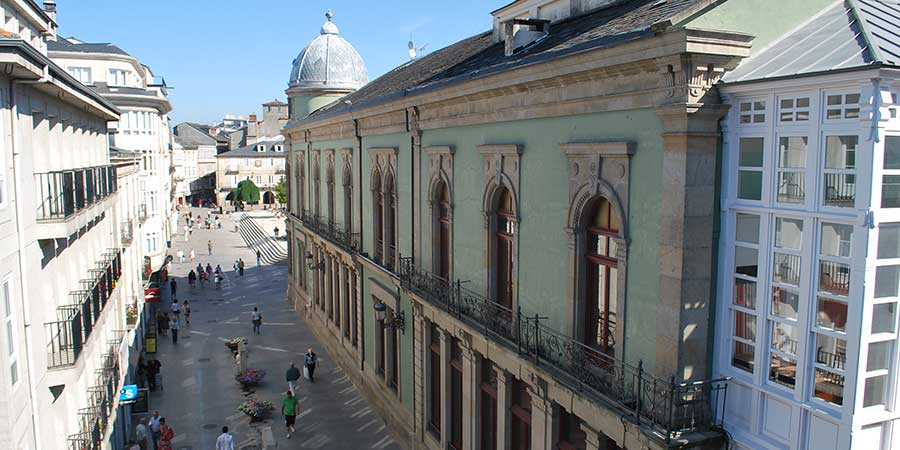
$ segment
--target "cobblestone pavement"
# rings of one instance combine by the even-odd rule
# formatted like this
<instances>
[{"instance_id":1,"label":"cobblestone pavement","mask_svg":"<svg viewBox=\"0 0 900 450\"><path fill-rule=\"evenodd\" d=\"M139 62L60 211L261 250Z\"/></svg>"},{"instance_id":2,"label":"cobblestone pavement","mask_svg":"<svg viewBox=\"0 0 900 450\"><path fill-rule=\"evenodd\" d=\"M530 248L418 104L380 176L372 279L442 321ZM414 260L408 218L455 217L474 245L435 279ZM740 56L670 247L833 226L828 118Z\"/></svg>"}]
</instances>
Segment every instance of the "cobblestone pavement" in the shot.
<instances>
[{"instance_id":1,"label":"cobblestone pavement","mask_svg":"<svg viewBox=\"0 0 900 450\"><path fill-rule=\"evenodd\" d=\"M277 441L277 449L398 449L383 423L315 339L302 321L286 302L287 265L281 264L256 266L255 252L249 249L234 230L234 223L226 216L221 230L196 230L186 243L181 233L175 238L170 255L184 250L186 262L180 263L176 255L170 272L177 280L176 298L190 302L192 312L190 325L183 324L177 345L173 345L170 335L160 337L156 357L162 364L163 390L150 394L151 410L159 410L175 431L174 450L212 450L223 425L228 425L235 438L237 450L261 448L259 429L270 426ZM292 360L300 367L307 347L313 347L321 358L315 384L301 379L298 383L298 395L301 405L294 436L288 439L280 411L281 399L287 389L284 374ZM267 373L264 383L251 394L245 393L234 379L236 363L223 341L242 335L249 339L249 367L266 369ZM212 286L189 288L186 275L198 263L220 265L226 274L220 291ZM236 408L249 395L274 402L275 409L269 419L260 424L250 424L249 419ZM261 335L253 335L249 315L255 305L263 316ZM231 268L237 258L245 260L245 275L239 278ZM171 299L167 285L163 291L163 310L168 311ZM193 215L206 214L207 209L192 208ZM207 255L207 240L213 242L213 255ZM193 247L198 260L191 263L189 254ZM265 231L272 234L271 223L263 222ZM179 227L185 223L181 217Z\"/></svg>"}]
</instances>

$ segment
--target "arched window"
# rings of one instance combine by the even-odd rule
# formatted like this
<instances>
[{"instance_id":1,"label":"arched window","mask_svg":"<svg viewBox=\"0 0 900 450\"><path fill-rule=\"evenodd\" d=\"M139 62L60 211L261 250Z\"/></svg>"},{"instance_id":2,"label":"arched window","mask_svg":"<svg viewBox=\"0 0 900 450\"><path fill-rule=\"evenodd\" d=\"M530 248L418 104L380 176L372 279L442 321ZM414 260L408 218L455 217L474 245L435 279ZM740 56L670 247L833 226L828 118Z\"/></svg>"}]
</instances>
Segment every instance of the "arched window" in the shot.
<instances>
[{"instance_id":1,"label":"arched window","mask_svg":"<svg viewBox=\"0 0 900 450\"><path fill-rule=\"evenodd\" d=\"M352 211L353 207L351 171L349 164L344 167L342 179L343 191L344 199L343 203L344 207L343 215L344 225L344 230L348 235L352 233L353 226L352 225Z\"/></svg>"},{"instance_id":2,"label":"arched window","mask_svg":"<svg viewBox=\"0 0 900 450\"><path fill-rule=\"evenodd\" d=\"M583 337L585 344L595 347L607 354L614 354L615 341L617 285L618 276L617 245L616 239L619 235L620 223L614 207L606 198L598 197L585 210L582 229L584 242L582 260L585 268L582 285L585 297L585 333Z\"/></svg>"},{"instance_id":3,"label":"arched window","mask_svg":"<svg viewBox=\"0 0 900 450\"><path fill-rule=\"evenodd\" d=\"M383 263L383 231L384 227L383 218L383 200L381 178L380 172L377 170L373 173L372 180L373 210L373 228L375 261L380 264Z\"/></svg>"},{"instance_id":4,"label":"arched window","mask_svg":"<svg viewBox=\"0 0 900 450\"><path fill-rule=\"evenodd\" d=\"M305 172L304 161L301 156L297 169L298 184L299 194L299 205L301 217L306 211L305 184Z\"/></svg>"},{"instance_id":5,"label":"arched window","mask_svg":"<svg viewBox=\"0 0 900 450\"><path fill-rule=\"evenodd\" d=\"M450 194L448 186L443 181L439 181L434 193L434 203L432 209L434 216L433 226L434 226L433 238L434 250L434 257L433 261L435 273L445 281L449 282L450 278L451 266L450 253L451 255L451 228L450 205Z\"/></svg>"},{"instance_id":6,"label":"arched window","mask_svg":"<svg viewBox=\"0 0 900 450\"><path fill-rule=\"evenodd\" d=\"M514 244L516 228L513 197L507 188L500 187L496 194L496 205L493 221L494 225L493 232L495 254L494 255L494 297L499 304L508 308L513 308L513 270Z\"/></svg>"},{"instance_id":7,"label":"arched window","mask_svg":"<svg viewBox=\"0 0 900 450\"><path fill-rule=\"evenodd\" d=\"M397 222L395 189L393 177L389 172L385 179L383 199L385 208L384 213L385 218L384 229L384 238L386 245L386 257L384 263L385 267L390 269L394 267L394 263L396 256L396 226Z\"/></svg>"},{"instance_id":8,"label":"arched window","mask_svg":"<svg viewBox=\"0 0 900 450\"><path fill-rule=\"evenodd\" d=\"M314 169L313 180L313 193L314 197L313 201L314 207L314 213L316 217L321 217L320 203L321 199L320 192L320 169L319 162L315 160L313 171Z\"/></svg>"},{"instance_id":9,"label":"arched window","mask_svg":"<svg viewBox=\"0 0 900 450\"><path fill-rule=\"evenodd\" d=\"M335 207L334 190L335 190L334 183L334 168L333 163L329 162L327 169L328 171L326 175L327 189L328 215L327 219L329 227L334 227L335 215L334 209Z\"/></svg>"}]
</instances>

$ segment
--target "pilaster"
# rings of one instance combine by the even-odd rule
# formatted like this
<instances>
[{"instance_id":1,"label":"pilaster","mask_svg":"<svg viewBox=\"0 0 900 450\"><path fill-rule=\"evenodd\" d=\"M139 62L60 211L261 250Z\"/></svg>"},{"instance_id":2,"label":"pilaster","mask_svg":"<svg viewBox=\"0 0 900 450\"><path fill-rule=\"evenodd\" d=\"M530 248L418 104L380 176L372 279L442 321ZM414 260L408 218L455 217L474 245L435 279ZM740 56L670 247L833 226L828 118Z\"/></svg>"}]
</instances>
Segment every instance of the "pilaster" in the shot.
<instances>
[{"instance_id":1,"label":"pilaster","mask_svg":"<svg viewBox=\"0 0 900 450\"><path fill-rule=\"evenodd\" d=\"M462 372L462 415L463 419L462 426L462 445L464 449L473 449L477 448L476 432L479 416L476 407L476 399L478 396L477 355L466 340L461 340Z\"/></svg>"},{"instance_id":2,"label":"pilaster","mask_svg":"<svg viewBox=\"0 0 900 450\"><path fill-rule=\"evenodd\" d=\"M441 388L440 386L441 398L441 432L440 443L442 449L447 449L451 424L450 391L450 383L448 378L450 371L451 336L448 336L448 332L444 330L440 330L439 334L441 354L440 376Z\"/></svg>"},{"instance_id":3,"label":"pilaster","mask_svg":"<svg viewBox=\"0 0 900 450\"><path fill-rule=\"evenodd\" d=\"M416 442L423 442L424 438L424 431L427 425L426 393L428 392L426 384L429 379L426 369L425 357L428 343L426 333L426 329L427 323L424 317L423 312L422 305L415 302L412 303L413 315L413 347L414 351L413 355L414 411L414 427L416 438Z\"/></svg>"},{"instance_id":4,"label":"pilaster","mask_svg":"<svg viewBox=\"0 0 900 450\"><path fill-rule=\"evenodd\" d=\"M494 368L496 374L497 386L497 449L504 449L509 448L510 440L511 423L510 412L512 398L511 397L511 390L512 384L511 375L503 369L496 366Z\"/></svg>"},{"instance_id":5,"label":"pilaster","mask_svg":"<svg viewBox=\"0 0 900 450\"><path fill-rule=\"evenodd\" d=\"M354 274L353 293L355 299L356 319L356 326L354 330L350 330L355 334L357 346L358 365L360 370L364 370L365 360L365 339L363 314L362 283L362 268L357 264Z\"/></svg>"},{"instance_id":6,"label":"pilaster","mask_svg":"<svg viewBox=\"0 0 900 450\"><path fill-rule=\"evenodd\" d=\"M542 385L544 381L538 380L537 386L528 385L527 389L531 398L531 450L553 450L557 435L556 427L553 426L554 414L553 402L547 398L546 387Z\"/></svg>"},{"instance_id":7,"label":"pilaster","mask_svg":"<svg viewBox=\"0 0 900 450\"><path fill-rule=\"evenodd\" d=\"M349 316L349 302L347 297L349 293L347 285L348 283L347 275L348 277L347 269L343 264L339 262L338 279L338 285L340 312L341 320L339 329L340 335L340 340L342 344L346 344L345 339L347 334L344 330L348 330L350 325Z\"/></svg>"}]
</instances>

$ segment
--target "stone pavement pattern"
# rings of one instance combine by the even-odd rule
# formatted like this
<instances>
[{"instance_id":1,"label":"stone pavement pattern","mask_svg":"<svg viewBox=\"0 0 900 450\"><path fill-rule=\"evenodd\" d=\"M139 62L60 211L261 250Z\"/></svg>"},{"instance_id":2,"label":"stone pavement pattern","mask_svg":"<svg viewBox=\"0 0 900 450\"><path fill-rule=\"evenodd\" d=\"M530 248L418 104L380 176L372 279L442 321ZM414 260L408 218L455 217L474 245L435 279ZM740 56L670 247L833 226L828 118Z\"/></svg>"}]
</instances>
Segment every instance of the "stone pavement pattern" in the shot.
<instances>
[{"instance_id":1,"label":"stone pavement pattern","mask_svg":"<svg viewBox=\"0 0 900 450\"><path fill-rule=\"evenodd\" d=\"M243 335L249 339L249 367L266 369L265 381L253 393L257 398L271 401L276 408L264 425L271 426L279 449L398 449L382 421L318 343L303 322L286 302L287 265L281 264L256 266L255 251L248 248L234 229L234 223L226 216L221 230L195 230L186 243L181 233L175 238L170 254L183 250L187 262L180 264L177 257L170 267L170 276L176 277L178 301L188 300L192 309L191 325L181 328L178 345L172 345L171 336L160 336L156 356L162 363L163 390L150 394L151 410L158 410L176 432L173 450L212 450L223 425L227 425L235 438L236 450L261 448L257 426L236 408L247 398L234 378L236 367L232 354L224 345L224 340ZM291 361L302 367L303 355L308 347L313 347L321 359L314 384L301 378L297 391L301 406L294 435L288 440L280 410L281 399L288 388L283 376ZM220 265L226 276L221 289L216 291L213 286L189 288L186 275L198 263ZM253 335L249 315L255 305L264 317L260 336ZM274 219L262 217L265 213L250 213L262 220L261 228L272 234ZM246 275L239 277L232 270L233 261L244 258ZM165 285L161 309L168 311L171 303L169 288ZM213 255L207 256L207 240L213 241ZM191 263L188 256L193 247L198 260ZM207 209L192 208L192 213L206 215ZM179 221L179 228L184 224L183 216Z\"/></svg>"}]
</instances>

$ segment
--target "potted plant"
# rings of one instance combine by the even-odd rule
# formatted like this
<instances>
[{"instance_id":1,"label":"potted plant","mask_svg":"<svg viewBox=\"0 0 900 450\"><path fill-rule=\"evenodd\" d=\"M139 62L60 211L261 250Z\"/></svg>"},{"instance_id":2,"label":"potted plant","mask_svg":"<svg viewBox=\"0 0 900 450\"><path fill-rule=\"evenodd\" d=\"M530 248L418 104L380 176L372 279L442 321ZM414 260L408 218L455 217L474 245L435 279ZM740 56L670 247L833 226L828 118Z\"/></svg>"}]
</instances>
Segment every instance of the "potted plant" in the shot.
<instances>
[{"instance_id":1,"label":"potted plant","mask_svg":"<svg viewBox=\"0 0 900 450\"><path fill-rule=\"evenodd\" d=\"M131 304L132 305L127 305L126 310L126 323L129 325L135 325L137 322L138 314L137 305Z\"/></svg>"},{"instance_id":2,"label":"potted plant","mask_svg":"<svg viewBox=\"0 0 900 450\"><path fill-rule=\"evenodd\" d=\"M266 371L262 369L249 368L242 371L235 376L236 381L238 381L245 388L258 385L266 375Z\"/></svg>"},{"instance_id":3,"label":"potted plant","mask_svg":"<svg viewBox=\"0 0 900 450\"><path fill-rule=\"evenodd\" d=\"M250 417L251 421L257 421L265 419L268 414L274 409L271 402L266 400L260 400L253 398L251 398L241 403L238 410Z\"/></svg>"}]
</instances>

